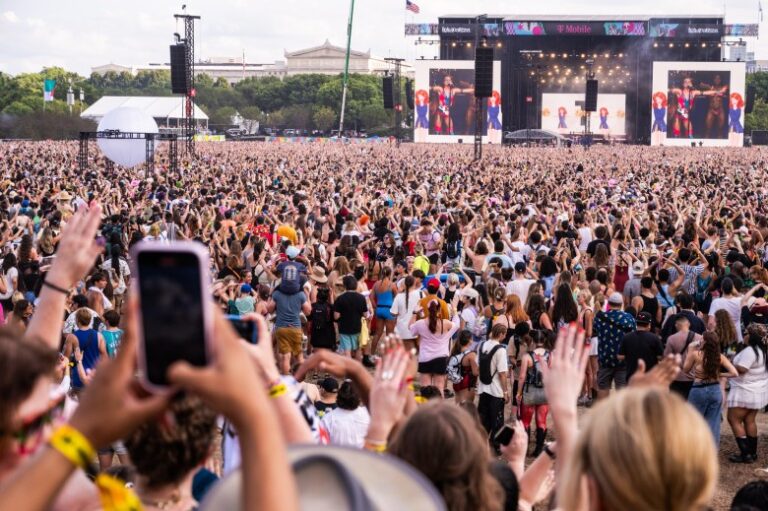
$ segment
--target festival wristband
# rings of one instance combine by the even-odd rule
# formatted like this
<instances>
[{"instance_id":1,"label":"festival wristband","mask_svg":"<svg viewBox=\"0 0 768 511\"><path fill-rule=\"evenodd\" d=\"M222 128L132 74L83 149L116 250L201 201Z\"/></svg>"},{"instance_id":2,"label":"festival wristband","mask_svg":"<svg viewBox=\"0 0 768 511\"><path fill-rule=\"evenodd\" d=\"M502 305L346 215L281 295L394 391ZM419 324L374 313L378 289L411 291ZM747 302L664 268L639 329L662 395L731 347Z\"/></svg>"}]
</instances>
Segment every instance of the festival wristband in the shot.
<instances>
[{"instance_id":1,"label":"festival wristband","mask_svg":"<svg viewBox=\"0 0 768 511\"><path fill-rule=\"evenodd\" d=\"M141 511L143 508L140 500L134 492L126 487L125 483L119 479L103 473L97 476L95 481L99 494L100 501L105 511Z\"/></svg>"},{"instance_id":2,"label":"festival wristband","mask_svg":"<svg viewBox=\"0 0 768 511\"><path fill-rule=\"evenodd\" d=\"M96 452L89 440L84 437L78 430L67 424L65 424L56 429L52 435L49 442L52 448L61 454L77 467L88 471L95 456Z\"/></svg>"},{"instance_id":3,"label":"festival wristband","mask_svg":"<svg viewBox=\"0 0 768 511\"><path fill-rule=\"evenodd\" d=\"M288 388L286 384L281 382L276 385L272 386L269 390L269 397L276 398L286 394L288 392Z\"/></svg>"},{"instance_id":4,"label":"festival wristband","mask_svg":"<svg viewBox=\"0 0 768 511\"><path fill-rule=\"evenodd\" d=\"M364 448L367 450L378 453L382 453L386 452L387 446L386 441L382 442L378 442L372 441L366 439L364 443Z\"/></svg>"}]
</instances>

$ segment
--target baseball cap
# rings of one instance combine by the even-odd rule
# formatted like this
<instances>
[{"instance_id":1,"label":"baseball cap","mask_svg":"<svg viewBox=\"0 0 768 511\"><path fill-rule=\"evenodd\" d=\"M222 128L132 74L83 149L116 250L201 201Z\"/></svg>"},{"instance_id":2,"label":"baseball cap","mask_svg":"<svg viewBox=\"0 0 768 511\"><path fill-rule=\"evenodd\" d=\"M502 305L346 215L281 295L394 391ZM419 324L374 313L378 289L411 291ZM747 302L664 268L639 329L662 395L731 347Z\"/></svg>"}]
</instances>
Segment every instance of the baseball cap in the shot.
<instances>
[{"instance_id":1,"label":"baseball cap","mask_svg":"<svg viewBox=\"0 0 768 511\"><path fill-rule=\"evenodd\" d=\"M244 293L251 293L252 291L252 287L248 284L243 284L241 287L241 292Z\"/></svg>"},{"instance_id":2,"label":"baseball cap","mask_svg":"<svg viewBox=\"0 0 768 511\"><path fill-rule=\"evenodd\" d=\"M427 287L430 288L435 289L435 290L439 289L440 285L440 281L435 278L433 278L428 282Z\"/></svg>"},{"instance_id":3,"label":"baseball cap","mask_svg":"<svg viewBox=\"0 0 768 511\"><path fill-rule=\"evenodd\" d=\"M614 305L623 305L623 298L622 294L618 292L613 292L610 296L608 300L608 303Z\"/></svg>"},{"instance_id":4,"label":"baseball cap","mask_svg":"<svg viewBox=\"0 0 768 511\"><path fill-rule=\"evenodd\" d=\"M331 377L326 377L318 383L319 387L326 392L333 393L338 393L339 387L337 380Z\"/></svg>"},{"instance_id":5,"label":"baseball cap","mask_svg":"<svg viewBox=\"0 0 768 511\"><path fill-rule=\"evenodd\" d=\"M460 296L465 297L472 299L477 299L479 296L479 292L473 288L469 287L466 287L460 291Z\"/></svg>"},{"instance_id":6,"label":"baseball cap","mask_svg":"<svg viewBox=\"0 0 768 511\"><path fill-rule=\"evenodd\" d=\"M286 248L285 252L286 256L290 259L295 259L300 253L300 249L299 249L295 246L291 245Z\"/></svg>"},{"instance_id":7,"label":"baseball cap","mask_svg":"<svg viewBox=\"0 0 768 511\"><path fill-rule=\"evenodd\" d=\"M526 266L524 262L516 262L514 268L517 273L521 273L525 272L526 268Z\"/></svg>"},{"instance_id":8,"label":"baseball cap","mask_svg":"<svg viewBox=\"0 0 768 511\"><path fill-rule=\"evenodd\" d=\"M645 266L643 262L641 261L635 261L632 266L633 272L636 273L641 273L645 270Z\"/></svg>"},{"instance_id":9,"label":"baseball cap","mask_svg":"<svg viewBox=\"0 0 768 511\"><path fill-rule=\"evenodd\" d=\"M646 312L641 312L637 315L636 319L636 323L639 325L649 325L652 323L652 319L650 314Z\"/></svg>"}]
</instances>

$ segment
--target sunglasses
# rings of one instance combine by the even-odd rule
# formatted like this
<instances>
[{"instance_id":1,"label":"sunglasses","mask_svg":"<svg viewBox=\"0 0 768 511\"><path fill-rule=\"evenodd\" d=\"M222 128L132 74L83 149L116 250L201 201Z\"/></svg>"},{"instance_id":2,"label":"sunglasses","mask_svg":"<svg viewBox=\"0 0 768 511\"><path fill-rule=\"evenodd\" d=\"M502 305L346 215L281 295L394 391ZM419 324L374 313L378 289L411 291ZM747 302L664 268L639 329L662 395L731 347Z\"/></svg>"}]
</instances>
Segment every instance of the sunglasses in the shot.
<instances>
[{"instance_id":1,"label":"sunglasses","mask_svg":"<svg viewBox=\"0 0 768 511\"><path fill-rule=\"evenodd\" d=\"M66 399L66 395L62 395L52 401L48 408L42 412L34 416L23 419L22 424L16 431L3 434L2 436L9 437L16 441L17 445L18 454L23 455L33 454L39 446L45 439L43 438L46 427L59 422L63 415Z\"/></svg>"}]
</instances>

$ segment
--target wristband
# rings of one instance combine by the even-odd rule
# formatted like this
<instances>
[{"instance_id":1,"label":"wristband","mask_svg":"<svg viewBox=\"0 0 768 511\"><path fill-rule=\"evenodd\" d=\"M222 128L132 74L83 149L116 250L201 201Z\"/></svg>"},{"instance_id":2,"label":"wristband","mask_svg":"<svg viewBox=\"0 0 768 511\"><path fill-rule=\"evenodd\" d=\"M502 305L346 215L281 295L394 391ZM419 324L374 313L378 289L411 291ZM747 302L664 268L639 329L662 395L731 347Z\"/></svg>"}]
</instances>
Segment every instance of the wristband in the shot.
<instances>
[{"instance_id":1,"label":"wristband","mask_svg":"<svg viewBox=\"0 0 768 511\"><path fill-rule=\"evenodd\" d=\"M63 294L67 296L69 295L69 290L56 285L51 283L50 283L47 279L43 281L42 285L47 287L53 290Z\"/></svg>"},{"instance_id":2,"label":"wristband","mask_svg":"<svg viewBox=\"0 0 768 511\"><path fill-rule=\"evenodd\" d=\"M143 509L140 500L135 493L126 487L124 482L119 479L109 475L101 473L96 477L95 482L103 509L107 511L140 511Z\"/></svg>"},{"instance_id":3,"label":"wristband","mask_svg":"<svg viewBox=\"0 0 768 511\"><path fill-rule=\"evenodd\" d=\"M380 454L386 452L387 446L387 441L381 442L377 442L371 441L366 439L364 445L364 449Z\"/></svg>"},{"instance_id":4,"label":"wristband","mask_svg":"<svg viewBox=\"0 0 768 511\"><path fill-rule=\"evenodd\" d=\"M276 398L281 396L287 393L288 389L287 385L281 382L276 385L272 386L269 390L269 397Z\"/></svg>"},{"instance_id":5,"label":"wristband","mask_svg":"<svg viewBox=\"0 0 768 511\"><path fill-rule=\"evenodd\" d=\"M95 456L96 452L89 440L84 437L78 430L67 424L65 424L56 429L52 435L49 442L52 448L61 454L77 467L88 471Z\"/></svg>"}]
</instances>

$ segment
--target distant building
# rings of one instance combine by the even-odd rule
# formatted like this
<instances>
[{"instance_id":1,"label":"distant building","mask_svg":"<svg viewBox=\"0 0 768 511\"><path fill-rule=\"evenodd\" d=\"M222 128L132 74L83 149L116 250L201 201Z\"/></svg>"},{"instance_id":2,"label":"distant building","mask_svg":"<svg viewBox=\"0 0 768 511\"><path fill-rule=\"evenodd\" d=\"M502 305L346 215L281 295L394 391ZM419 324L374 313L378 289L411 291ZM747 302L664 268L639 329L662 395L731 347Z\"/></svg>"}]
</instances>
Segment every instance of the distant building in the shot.
<instances>
[{"instance_id":1,"label":"distant building","mask_svg":"<svg viewBox=\"0 0 768 511\"><path fill-rule=\"evenodd\" d=\"M206 74L216 80L223 77L229 84L234 84L246 78L254 77L258 78L272 76L280 78L304 74L314 74L336 75L342 73L344 69L346 49L332 44L327 39L322 45L295 51L284 51L285 61L278 60L271 63L252 63L244 62L244 57L229 58L225 57L202 59L195 64L195 75ZM381 75L392 68L383 58L371 55L370 51L366 52L350 50L349 73ZM132 67L109 64L91 68L92 73L103 75L111 71L118 73L128 72L133 75L143 70L170 70L170 63L150 63L146 65ZM413 69L410 65L403 63L403 75L413 76Z\"/></svg>"}]
</instances>

